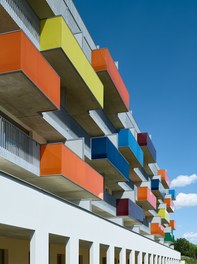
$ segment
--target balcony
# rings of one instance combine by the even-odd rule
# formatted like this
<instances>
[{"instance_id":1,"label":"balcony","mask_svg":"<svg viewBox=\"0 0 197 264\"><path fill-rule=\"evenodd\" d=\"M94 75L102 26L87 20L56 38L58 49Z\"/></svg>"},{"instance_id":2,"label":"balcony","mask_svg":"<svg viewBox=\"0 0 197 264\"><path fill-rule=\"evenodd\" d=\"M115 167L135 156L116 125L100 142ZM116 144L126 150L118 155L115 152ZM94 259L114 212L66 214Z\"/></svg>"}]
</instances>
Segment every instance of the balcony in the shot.
<instances>
[{"instance_id":1,"label":"balcony","mask_svg":"<svg viewBox=\"0 0 197 264\"><path fill-rule=\"evenodd\" d=\"M123 81L111 55L108 49L104 48L102 49L92 50L92 65L105 87L104 91L105 101L104 109L107 115L112 123L117 130L123 127L120 121L116 115L121 112L125 112L129 111L129 94L125 85Z\"/></svg>"},{"instance_id":2,"label":"balcony","mask_svg":"<svg viewBox=\"0 0 197 264\"><path fill-rule=\"evenodd\" d=\"M89 110L95 110L103 107L104 95L104 90L103 85L83 52L77 41L64 20L61 16L58 16L41 21L41 27L40 46L42 53L60 76L61 78L61 93L62 99L61 103L65 108L86 131L86 132L92 136L104 135L101 130L89 115Z\"/></svg>"},{"instance_id":3,"label":"balcony","mask_svg":"<svg viewBox=\"0 0 197 264\"><path fill-rule=\"evenodd\" d=\"M48 140L61 140L60 134L50 127L40 114L43 112L57 110L60 106L60 81L59 77L22 31L18 31L0 35L0 105L6 110L16 117L26 125Z\"/></svg>"},{"instance_id":4,"label":"balcony","mask_svg":"<svg viewBox=\"0 0 197 264\"><path fill-rule=\"evenodd\" d=\"M143 152L132 134L129 129L123 129L119 131L118 136L118 143L119 149L120 151L130 164L132 168L143 167L143 162L144 156Z\"/></svg>"},{"instance_id":5,"label":"balcony","mask_svg":"<svg viewBox=\"0 0 197 264\"><path fill-rule=\"evenodd\" d=\"M34 141L25 133L0 115L0 158L1 170L17 176L22 178L35 175L39 176L40 172L40 145Z\"/></svg>"},{"instance_id":6,"label":"balcony","mask_svg":"<svg viewBox=\"0 0 197 264\"><path fill-rule=\"evenodd\" d=\"M155 196L160 199L163 199L165 195L165 191L163 185L162 185L160 180L158 179L152 179L151 182L151 189Z\"/></svg>"},{"instance_id":7,"label":"balcony","mask_svg":"<svg viewBox=\"0 0 197 264\"><path fill-rule=\"evenodd\" d=\"M143 209L147 211L150 210L156 209L157 204L157 200L153 193L151 191L148 187L138 187L137 190L137 201L136 201L138 205L142 207Z\"/></svg>"},{"instance_id":8,"label":"balcony","mask_svg":"<svg viewBox=\"0 0 197 264\"><path fill-rule=\"evenodd\" d=\"M173 243L175 242L175 239L173 234L169 233L165 233L164 241L166 242Z\"/></svg>"},{"instance_id":9,"label":"balcony","mask_svg":"<svg viewBox=\"0 0 197 264\"><path fill-rule=\"evenodd\" d=\"M165 170L158 170L158 175L162 176L161 177L161 181L164 187L168 189L170 185L170 180L167 174L167 171Z\"/></svg>"},{"instance_id":10,"label":"balcony","mask_svg":"<svg viewBox=\"0 0 197 264\"><path fill-rule=\"evenodd\" d=\"M169 189L168 192L169 195L170 193L172 200L176 200L176 194L174 189Z\"/></svg>"},{"instance_id":11,"label":"balcony","mask_svg":"<svg viewBox=\"0 0 197 264\"><path fill-rule=\"evenodd\" d=\"M164 237L165 234L164 231L165 228L160 224L158 223L151 223L150 227L150 231L152 235L155 235L157 237Z\"/></svg>"},{"instance_id":12,"label":"balcony","mask_svg":"<svg viewBox=\"0 0 197 264\"><path fill-rule=\"evenodd\" d=\"M166 209L162 208L158 210L158 216L160 216L162 220L162 224L168 224L170 221L170 216Z\"/></svg>"},{"instance_id":13,"label":"balcony","mask_svg":"<svg viewBox=\"0 0 197 264\"><path fill-rule=\"evenodd\" d=\"M170 220L170 222L168 226L172 228L174 230L176 230L176 224L175 220Z\"/></svg>"},{"instance_id":14,"label":"balcony","mask_svg":"<svg viewBox=\"0 0 197 264\"><path fill-rule=\"evenodd\" d=\"M85 198L102 199L103 197L103 177L82 160L75 154L70 150L63 144L49 144L45 145L41 145L40 175L45 179L45 184L47 184L47 189L56 193L57 195L62 196L67 199L74 200Z\"/></svg>"},{"instance_id":15,"label":"balcony","mask_svg":"<svg viewBox=\"0 0 197 264\"><path fill-rule=\"evenodd\" d=\"M143 223L144 217L144 213L143 209L129 199L117 199L116 204L116 215L119 216L123 216L125 221L126 225L131 225L141 223Z\"/></svg>"},{"instance_id":16,"label":"balcony","mask_svg":"<svg viewBox=\"0 0 197 264\"><path fill-rule=\"evenodd\" d=\"M141 147L144 153L144 160L146 164L151 163L155 163L156 161L156 151L150 138L148 134L149 133L138 133L137 138L138 143Z\"/></svg>"},{"instance_id":17,"label":"balcony","mask_svg":"<svg viewBox=\"0 0 197 264\"><path fill-rule=\"evenodd\" d=\"M12 18L11 17L7 12L2 6L0 3L0 33L2 33L14 31L19 29L19 28Z\"/></svg>"},{"instance_id":18,"label":"balcony","mask_svg":"<svg viewBox=\"0 0 197 264\"><path fill-rule=\"evenodd\" d=\"M108 187L113 190L119 190L120 186L116 182L127 181L129 180L129 165L125 158L122 155L109 139L110 138L104 137L100 137L98 138L92 138L92 154L91 152L92 159L90 162L91 166L92 166L100 173L105 176L105 182Z\"/></svg>"},{"instance_id":19,"label":"balcony","mask_svg":"<svg viewBox=\"0 0 197 264\"><path fill-rule=\"evenodd\" d=\"M167 206L167 211L171 213L172 212L174 212L174 204L171 198L166 198L165 197L164 202Z\"/></svg>"}]
</instances>

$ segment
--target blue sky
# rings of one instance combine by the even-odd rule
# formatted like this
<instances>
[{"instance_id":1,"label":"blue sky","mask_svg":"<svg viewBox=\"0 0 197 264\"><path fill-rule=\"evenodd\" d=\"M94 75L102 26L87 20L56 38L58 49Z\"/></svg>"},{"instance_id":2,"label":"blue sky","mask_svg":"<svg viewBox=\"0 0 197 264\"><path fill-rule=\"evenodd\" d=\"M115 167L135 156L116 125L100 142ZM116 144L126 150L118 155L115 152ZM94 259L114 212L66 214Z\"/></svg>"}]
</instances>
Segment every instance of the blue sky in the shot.
<instances>
[{"instance_id":1,"label":"blue sky","mask_svg":"<svg viewBox=\"0 0 197 264\"><path fill-rule=\"evenodd\" d=\"M157 150L157 160L161 169L167 169L171 180L183 175L173 182L177 195L177 209L173 217L177 223L176 237L185 237L197 244L197 175L197 119L196 115L197 87L197 0L191 0L106 0L74 0L76 5L89 31L97 45L109 48L114 60L119 61L119 70L131 95L131 110L141 130L150 133L154 144Z\"/></svg>"}]
</instances>

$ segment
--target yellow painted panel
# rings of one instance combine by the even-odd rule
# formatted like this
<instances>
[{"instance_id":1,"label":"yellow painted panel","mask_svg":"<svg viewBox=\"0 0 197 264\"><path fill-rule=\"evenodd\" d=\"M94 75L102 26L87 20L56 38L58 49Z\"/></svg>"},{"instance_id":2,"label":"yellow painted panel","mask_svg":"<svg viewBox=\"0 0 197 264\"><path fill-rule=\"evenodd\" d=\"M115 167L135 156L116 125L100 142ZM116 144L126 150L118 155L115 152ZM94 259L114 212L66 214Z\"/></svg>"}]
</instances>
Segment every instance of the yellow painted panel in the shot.
<instances>
[{"instance_id":1,"label":"yellow painted panel","mask_svg":"<svg viewBox=\"0 0 197 264\"><path fill-rule=\"evenodd\" d=\"M161 218L165 219L167 219L165 220L169 222L170 220L170 216L168 212L164 209L159 209L158 214Z\"/></svg>"},{"instance_id":2,"label":"yellow painted panel","mask_svg":"<svg viewBox=\"0 0 197 264\"><path fill-rule=\"evenodd\" d=\"M104 88L102 83L92 67L72 33L64 20L61 16L56 17L48 19L41 21L41 28L40 45L41 51L48 50L56 48L61 48L65 53L74 66L77 71L99 103L103 108L104 98Z\"/></svg>"}]
</instances>

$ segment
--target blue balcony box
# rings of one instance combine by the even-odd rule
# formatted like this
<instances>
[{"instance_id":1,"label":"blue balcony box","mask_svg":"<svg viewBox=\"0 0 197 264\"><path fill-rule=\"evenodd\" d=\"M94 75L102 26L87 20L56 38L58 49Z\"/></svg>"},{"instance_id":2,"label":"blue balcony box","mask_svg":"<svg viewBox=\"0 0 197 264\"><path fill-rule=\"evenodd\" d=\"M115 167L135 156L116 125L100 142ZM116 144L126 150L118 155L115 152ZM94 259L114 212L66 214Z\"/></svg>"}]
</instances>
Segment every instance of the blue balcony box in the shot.
<instances>
[{"instance_id":1,"label":"blue balcony box","mask_svg":"<svg viewBox=\"0 0 197 264\"><path fill-rule=\"evenodd\" d=\"M176 200L176 193L174 189L169 189L168 191L168 195L169 193L172 197L172 200Z\"/></svg>"},{"instance_id":2,"label":"blue balcony box","mask_svg":"<svg viewBox=\"0 0 197 264\"><path fill-rule=\"evenodd\" d=\"M130 164L132 168L134 168L143 167L144 161L144 155L142 150L132 133L131 133L129 129L123 129L119 131L118 136L118 144L120 152L121 152L128 161Z\"/></svg>"},{"instance_id":3,"label":"blue balcony box","mask_svg":"<svg viewBox=\"0 0 197 264\"><path fill-rule=\"evenodd\" d=\"M99 172L105 176L106 180L111 181L128 181L129 179L130 166L126 159L124 157L114 145L107 137L100 137L98 138L92 138L91 145L91 157L93 161L92 164Z\"/></svg>"},{"instance_id":4,"label":"blue balcony box","mask_svg":"<svg viewBox=\"0 0 197 264\"><path fill-rule=\"evenodd\" d=\"M151 189L155 196L161 199L163 199L166 193L164 188L160 180L158 179L152 179L151 182Z\"/></svg>"}]
</instances>

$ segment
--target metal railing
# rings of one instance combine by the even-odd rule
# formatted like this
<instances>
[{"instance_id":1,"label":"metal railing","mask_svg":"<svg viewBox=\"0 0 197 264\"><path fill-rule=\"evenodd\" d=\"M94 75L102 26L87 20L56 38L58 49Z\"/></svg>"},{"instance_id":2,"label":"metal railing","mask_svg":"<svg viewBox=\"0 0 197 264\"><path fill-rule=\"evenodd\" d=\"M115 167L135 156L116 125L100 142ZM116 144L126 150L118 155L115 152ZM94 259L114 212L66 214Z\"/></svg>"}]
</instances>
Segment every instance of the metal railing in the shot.
<instances>
[{"instance_id":1,"label":"metal railing","mask_svg":"<svg viewBox=\"0 0 197 264\"><path fill-rule=\"evenodd\" d=\"M7 120L1 116L0 117L0 147L21 158L32 165L38 168L39 168L40 162L40 147L39 143L38 143L33 140L26 134L21 130Z\"/></svg>"}]
</instances>

